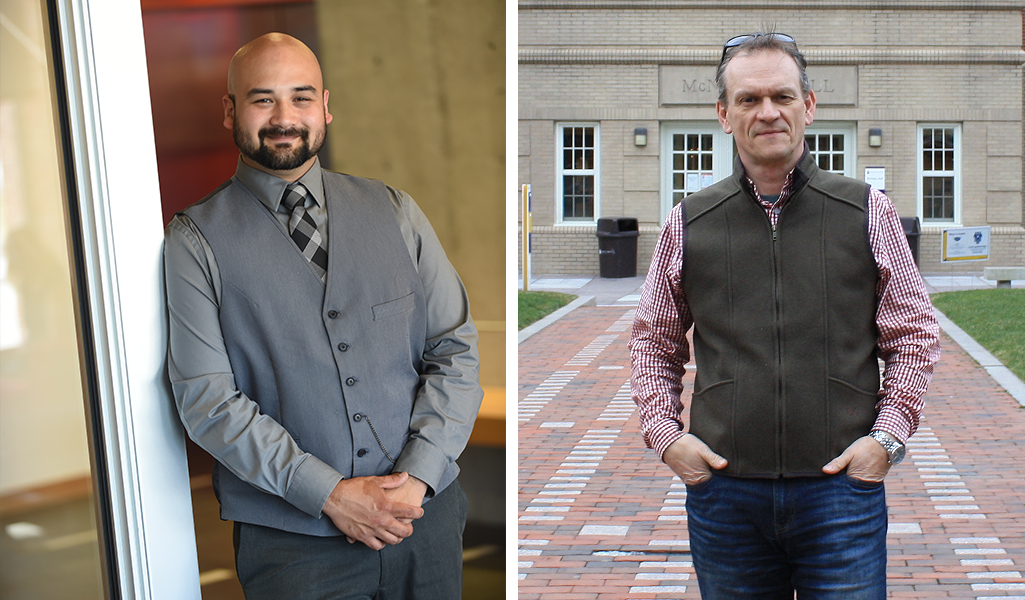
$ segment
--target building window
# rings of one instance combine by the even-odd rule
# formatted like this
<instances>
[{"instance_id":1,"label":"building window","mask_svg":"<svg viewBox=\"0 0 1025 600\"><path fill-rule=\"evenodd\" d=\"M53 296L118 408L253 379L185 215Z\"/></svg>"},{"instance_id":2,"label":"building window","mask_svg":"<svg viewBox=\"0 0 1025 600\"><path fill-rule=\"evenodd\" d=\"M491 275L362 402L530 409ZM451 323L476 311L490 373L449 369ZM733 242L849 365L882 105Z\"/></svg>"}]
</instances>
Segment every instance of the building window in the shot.
<instances>
[{"instance_id":1,"label":"building window","mask_svg":"<svg viewBox=\"0 0 1025 600\"><path fill-rule=\"evenodd\" d=\"M672 202L675 207L683 198L708 186L715 182L713 170L713 133L677 133L672 135Z\"/></svg>"},{"instance_id":2,"label":"building window","mask_svg":"<svg viewBox=\"0 0 1025 600\"><path fill-rule=\"evenodd\" d=\"M856 123L840 122L816 122L808 127L805 133L805 138L810 154L814 159L819 169L853 178L857 176L855 169L857 160L856 151Z\"/></svg>"},{"instance_id":3,"label":"building window","mask_svg":"<svg viewBox=\"0 0 1025 600\"><path fill-rule=\"evenodd\" d=\"M919 195L923 223L955 223L959 216L960 130L957 125L920 125L918 140L919 174Z\"/></svg>"},{"instance_id":4,"label":"building window","mask_svg":"<svg viewBox=\"0 0 1025 600\"><path fill-rule=\"evenodd\" d=\"M810 153L815 159L819 169L843 175L846 171L845 151L846 143L844 133L807 133L805 137Z\"/></svg>"},{"instance_id":5,"label":"building window","mask_svg":"<svg viewBox=\"0 0 1025 600\"><path fill-rule=\"evenodd\" d=\"M560 124L558 128L559 162L558 192L557 197L561 198L560 207L562 222L579 221L593 222L596 216L598 167L598 126L594 124Z\"/></svg>"}]
</instances>

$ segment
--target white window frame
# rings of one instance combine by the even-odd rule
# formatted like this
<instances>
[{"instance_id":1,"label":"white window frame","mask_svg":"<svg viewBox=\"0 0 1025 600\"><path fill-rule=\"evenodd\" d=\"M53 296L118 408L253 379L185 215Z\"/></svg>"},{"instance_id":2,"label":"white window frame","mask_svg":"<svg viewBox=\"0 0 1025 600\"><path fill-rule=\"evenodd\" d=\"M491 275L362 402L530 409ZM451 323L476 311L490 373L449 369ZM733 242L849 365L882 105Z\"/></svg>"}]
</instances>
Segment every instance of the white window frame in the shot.
<instances>
[{"instance_id":1,"label":"white window frame","mask_svg":"<svg viewBox=\"0 0 1025 600\"><path fill-rule=\"evenodd\" d=\"M959 227L962 223L963 198L962 191L962 151L961 123L932 123L919 123L916 129L916 161L917 165L916 186L916 213L923 227ZM924 180L926 176L949 176L954 178L954 210L952 220L926 220L924 212ZM923 130L936 128L952 129L954 136L954 166L953 170L935 171L924 171L923 148Z\"/></svg>"},{"instance_id":2,"label":"white window frame","mask_svg":"<svg viewBox=\"0 0 1025 600\"><path fill-rule=\"evenodd\" d=\"M63 182L73 200L68 219L69 236L78 239L73 273L82 348L84 369L90 369L86 391L94 456L101 456L106 477L98 477L94 487L101 488L105 514L100 546L108 562L116 563L116 581L106 581L108 596L129 600L197 600L201 598L189 479L182 425L177 415L166 374L167 320L163 287L162 258L163 228L141 11L137 0L69 0L46 3L56 27L51 43L64 66L63 82L69 114L61 118L60 152L70 179Z\"/></svg>"},{"instance_id":3,"label":"white window frame","mask_svg":"<svg viewBox=\"0 0 1025 600\"><path fill-rule=\"evenodd\" d=\"M806 128L805 135L819 135L823 134L844 136L844 148L843 152L844 168L841 174L853 178L858 178L856 171L857 154L856 150L857 142L857 132L855 123L828 122L814 122Z\"/></svg>"},{"instance_id":4,"label":"white window frame","mask_svg":"<svg viewBox=\"0 0 1025 600\"><path fill-rule=\"evenodd\" d=\"M600 199L601 179L600 175L601 155L600 122L558 122L555 129L556 170L555 179L555 224L560 225L575 226L596 224L601 214L600 207ZM594 176L594 188L593 213L592 218L581 218L565 217L564 212L564 179L565 175L573 175ZM565 128L592 127L594 131L594 154L593 169L581 169L567 168L564 164L564 149L563 144Z\"/></svg>"},{"instance_id":5,"label":"white window frame","mask_svg":"<svg viewBox=\"0 0 1025 600\"><path fill-rule=\"evenodd\" d=\"M734 145L732 135L725 133L718 122L700 121L675 121L662 123L660 134L661 143L662 183L660 223L664 223L673 207L673 178L674 174L673 161L673 136L677 134L713 134L713 181L717 182L729 176L733 171Z\"/></svg>"}]
</instances>

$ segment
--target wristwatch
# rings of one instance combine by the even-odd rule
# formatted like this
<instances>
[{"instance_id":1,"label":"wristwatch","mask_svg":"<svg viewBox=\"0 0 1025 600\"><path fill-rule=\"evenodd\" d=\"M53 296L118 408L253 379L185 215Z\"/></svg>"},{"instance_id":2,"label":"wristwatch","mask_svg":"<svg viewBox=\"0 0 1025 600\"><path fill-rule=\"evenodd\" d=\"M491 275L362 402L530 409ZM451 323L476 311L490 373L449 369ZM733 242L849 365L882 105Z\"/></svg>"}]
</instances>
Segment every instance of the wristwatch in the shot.
<instances>
[{"instance_id":1,"label":"wristwatch","mask_svg":"<svg viewBox=\"0 0 1025 600\"><path fill-rule=\"evenodd\" d=\"M906 451L905 445L900 442L889 434L880 430L876 430L869 433L871 437L883 446L888 455L888 461L890 465L897 465L904 459Z\"/></svg>"}]
</instances>

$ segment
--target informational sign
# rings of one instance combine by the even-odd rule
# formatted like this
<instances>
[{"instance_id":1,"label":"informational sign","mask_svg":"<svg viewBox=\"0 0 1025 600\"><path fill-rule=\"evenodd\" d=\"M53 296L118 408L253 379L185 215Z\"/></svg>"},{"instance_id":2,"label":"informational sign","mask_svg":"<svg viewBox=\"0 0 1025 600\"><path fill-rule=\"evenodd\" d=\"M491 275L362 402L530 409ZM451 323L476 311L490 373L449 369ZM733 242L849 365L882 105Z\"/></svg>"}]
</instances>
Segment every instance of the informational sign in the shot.
<instances>
[{"instance_id":1,"label":"informational sign","mask_svg":"<svg viewBox=\"0 0 1025 600\"><path fill-rule=\"evenodd\" d=\"M948 229L943 230L941 258L942 262L954 262L988 260L990 252L990 226L968 228Z\"/></svg>"},{"instance_id":2,"label":"informational sign","mask_svg":"<svg viewBox=\"0 0 1025 600\"><path fill-rule=\"evenodd\" d=\"M864 181L874 188L881 191L885 191L886 187L886 172L885 167L866 167L864 171L865 174Z\"/></svg>"}]
</instances>

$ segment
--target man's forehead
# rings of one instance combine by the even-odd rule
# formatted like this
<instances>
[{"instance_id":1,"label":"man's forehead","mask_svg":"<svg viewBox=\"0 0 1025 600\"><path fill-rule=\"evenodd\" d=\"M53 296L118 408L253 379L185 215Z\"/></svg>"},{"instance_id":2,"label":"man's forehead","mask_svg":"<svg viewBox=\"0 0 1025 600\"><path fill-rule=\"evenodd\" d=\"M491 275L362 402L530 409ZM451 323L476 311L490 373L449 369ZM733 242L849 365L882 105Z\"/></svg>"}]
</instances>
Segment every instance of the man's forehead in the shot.
<instances>
[{"instance_id":1,"label":"man's forehead","mask_svg":"<svg viewBox=\"0 0 1025 600\"><path fill-rule=\"evenodd\" d=\"M773 51L760 51L762 52L745 53L734 57L726 67L725 77L728 88L735 94L746 91L790 91L797 92L801 91L800 72L794 59L783 52Z\"/></svg>"},{"instance_id":2,"label":"man's forehead","mask_svg":"<svg viewBox=\"0 0 1025 600\"><path fill-rule=\"evenodd\" d=\"M229 68L229 88L237 93L244 90L249 96L254 89L273 90L280 93L300 89L316 91L323 87L322 73L316 57L304 46L289 44L267 44L250 49L248 52L237 54Z\"/></svg>"}]
</instances>

